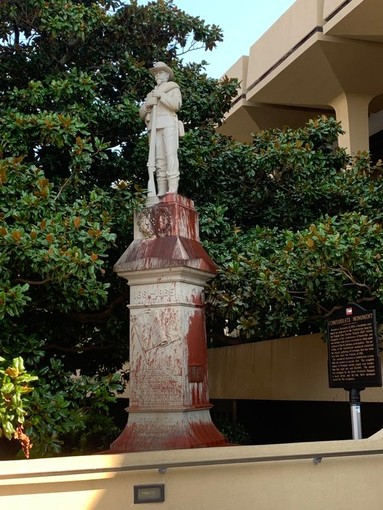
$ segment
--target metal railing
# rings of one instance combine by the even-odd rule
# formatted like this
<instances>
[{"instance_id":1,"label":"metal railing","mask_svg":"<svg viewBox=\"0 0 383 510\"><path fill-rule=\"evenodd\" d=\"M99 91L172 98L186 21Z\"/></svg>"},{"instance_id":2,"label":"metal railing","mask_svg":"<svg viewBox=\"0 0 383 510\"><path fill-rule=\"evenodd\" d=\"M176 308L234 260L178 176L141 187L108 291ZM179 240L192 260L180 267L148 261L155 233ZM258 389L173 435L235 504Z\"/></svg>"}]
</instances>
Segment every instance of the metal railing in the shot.
<instances>
[{"instance_id":1,"label":"metal railing","mask_svg":"<svg viewBox=\"0 0 383 510\"><path fill-rule=\"evenodd\" d=\"M292 454L263 456L243 457L238 457L222 459L213 459L182 461L156 462L145 464L135 464L98 468L84 468L54 471L25 472L12 474L0 474L0 481L35 478L40 477L77 476L90 474L113 473L120 473L132 471L156 470L160 473L164 473L169 469L230 465L288 461L311 460L315 465L320 464L323 459L330 458L353 457L383 455L383 448L377 449L344 451Z\"/></svg>"}]
</instances>

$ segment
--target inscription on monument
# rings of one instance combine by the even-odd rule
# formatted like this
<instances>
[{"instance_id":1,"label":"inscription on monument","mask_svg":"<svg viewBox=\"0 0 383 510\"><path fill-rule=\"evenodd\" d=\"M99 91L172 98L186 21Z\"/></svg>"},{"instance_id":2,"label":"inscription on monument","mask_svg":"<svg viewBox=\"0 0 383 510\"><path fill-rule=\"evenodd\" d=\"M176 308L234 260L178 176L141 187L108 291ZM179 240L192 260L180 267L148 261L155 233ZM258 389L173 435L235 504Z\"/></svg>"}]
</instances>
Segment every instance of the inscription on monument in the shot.
<instances>
[{"instance_id":1,"label":"inscription on monument","mask_svg":"<svg viewBox=\"0 0 383 510\"><path fill-rule=\"evenodd\" d=\"M182 383L181 374L179 376L167 373L159 367L145 367L145 370L140 371L138 375L140 379L140 400L142 406L155 409L161 408L168 409L166 408L176 407L178 408L182 406Z\"/></svg>"},{"instance_id":2,"label":"inscription on monument","mask_svg":"<svg viewBox=\"0 0 383 510\"><path fill-rule=\"evenodd\" d=\"M181 363L172 362L174 357L177 361L182 353L182 344L180 336L175 326L180 322L179 315L174 307L151 308L137 309L131 311L131 356L136 362L133 368L133 375L137 383L131 390L130 406L135 407L139 406L152 409L180 408L183 402L182 393L183 384Z\"/></svg>"},{"instance_id":3,"label":"inscription on monument","mask_svg":"<svg viewBox=\"0 0 383 510\"><path fill-rule=\"evenodd\" d=\"M152 287L139 288L133 293L132 297L134 301L134 304L141 304L162 303L173 302L176 297L176 289L173 287L163 285L161 286L150 286Z\"/></svg>"},{"instance_id":4,"label":"inscription on monument","mask_svg":"<svg viewBox=\"0 0 383 510\"><path fill-rule=\"evenodd\" d=\"M378 353L375 315L375 311L367 311L354 304L344 308L332 319L328 321L328 350L329 372L329 386L333 388L360 389L370 386L382 386L380 360Z\"/></svg>"},{"instance_id":5,"label":"inscription on monument","mask_svg":"<svg viewBox=\"0 0 383 510\"><path fill-rule=\"evenodd\" d=\"M156 285L137 285L131 293L131 306L143 305L148 306L157 304L161 304L165 305L169 303L174 303L193 304L198 305L203 303L203 299L202 288L198 288L183 282L181 284L172 282L174 283L163 283Z\"/></svg>"}]
</instances>

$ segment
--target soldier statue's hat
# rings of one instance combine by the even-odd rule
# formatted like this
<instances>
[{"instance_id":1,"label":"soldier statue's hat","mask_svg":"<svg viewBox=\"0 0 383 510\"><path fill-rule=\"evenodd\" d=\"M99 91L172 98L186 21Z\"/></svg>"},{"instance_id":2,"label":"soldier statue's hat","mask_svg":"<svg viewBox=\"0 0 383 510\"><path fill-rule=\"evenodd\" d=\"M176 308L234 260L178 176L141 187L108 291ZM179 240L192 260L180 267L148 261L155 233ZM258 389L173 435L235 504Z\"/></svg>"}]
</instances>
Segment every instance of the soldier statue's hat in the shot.
<instances>
[{"instance_id":1,"label":"soldier statue's hat","mask_svg":"<svg viewBox=\"0 0 383 510\"><path fill-rule=\"evenodd\" d=\"M169 78L172 79L174 78L174 74L171 68L166 65L165 63L160 61L160 62L155 63L153 67L149 69L149 72L153 75L160 71L165 71L169 74Z\"/></svg>"}]
</instances>

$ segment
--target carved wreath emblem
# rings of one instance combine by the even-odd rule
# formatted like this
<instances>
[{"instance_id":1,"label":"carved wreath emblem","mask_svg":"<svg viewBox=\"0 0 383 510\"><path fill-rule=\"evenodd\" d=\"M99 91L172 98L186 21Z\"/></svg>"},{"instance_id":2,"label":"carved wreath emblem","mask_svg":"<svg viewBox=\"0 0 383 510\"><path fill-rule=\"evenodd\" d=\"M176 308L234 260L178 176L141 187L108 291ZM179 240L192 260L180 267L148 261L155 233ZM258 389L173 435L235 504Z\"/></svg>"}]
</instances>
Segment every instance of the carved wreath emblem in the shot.
<instances>
[{"instance_id":1,"label":"carved wreath emblem","mask_svg":"<svg viewBox=\"0 0 383 510\"><path fill-rule=\"evenodd\" d=\"M168 209L163 207L159 207L155 209L155 234L159 237L163 237L171 235L172 229L172 218L170 213Z\"/></svg>"},{"instance_id":2,"label":"carved wreath emblem","mask_svg":"<svg viewBox=\"0 0 383 510\"><path fill-rule=\"evenodd\" d=\"M143 210L139 213L137 218L138 228L145 238L150 238L155 236L154 225L153 219L152 216L151 211L149 208Z\"/></svg>"},{"instance_id":3,"label":"carved wreath emblem","mask_svg":"<svg viewBox=\"0 0 383 510\"><path fill-rule=\"evenodd\" d=\"M172 216L168 209L164 207L158 207L154 208L147 208L140 212L137 219L139 229L145 238L160 237L170 236L172 232Z\"/></svg>"}]
</instances>

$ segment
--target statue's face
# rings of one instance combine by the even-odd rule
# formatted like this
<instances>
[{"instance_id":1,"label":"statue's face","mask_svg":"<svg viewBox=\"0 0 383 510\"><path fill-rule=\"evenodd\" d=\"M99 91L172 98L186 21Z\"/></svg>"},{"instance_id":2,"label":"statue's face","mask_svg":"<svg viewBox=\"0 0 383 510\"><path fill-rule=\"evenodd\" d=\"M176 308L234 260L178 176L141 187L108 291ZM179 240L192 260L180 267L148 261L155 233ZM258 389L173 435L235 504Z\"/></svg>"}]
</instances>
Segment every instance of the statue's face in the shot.
<instances>
[{"instance_id":1,"label":"statue's face","mask_svg":"<svg viewBox=\"0 0 383 510\"><path fill-rule=\"evenodd\" d=\"M155 80L157 84L158 85L162 83L167 82L169 78L169 73L163 70L159 71L155 74Z\"/></svg>"}]
</instances>

